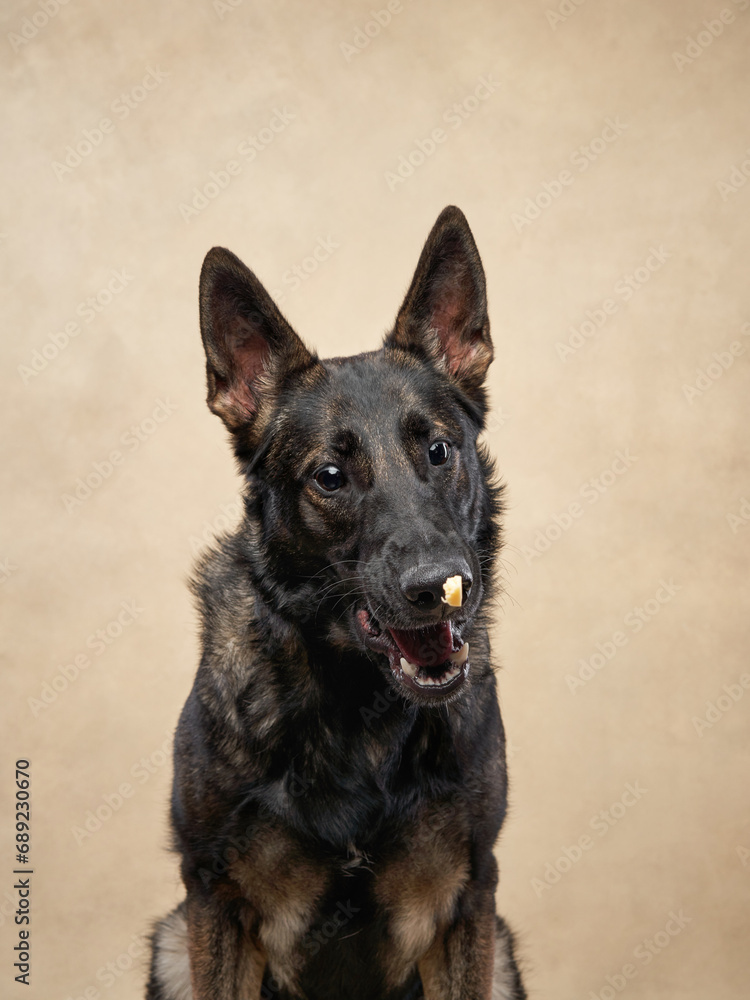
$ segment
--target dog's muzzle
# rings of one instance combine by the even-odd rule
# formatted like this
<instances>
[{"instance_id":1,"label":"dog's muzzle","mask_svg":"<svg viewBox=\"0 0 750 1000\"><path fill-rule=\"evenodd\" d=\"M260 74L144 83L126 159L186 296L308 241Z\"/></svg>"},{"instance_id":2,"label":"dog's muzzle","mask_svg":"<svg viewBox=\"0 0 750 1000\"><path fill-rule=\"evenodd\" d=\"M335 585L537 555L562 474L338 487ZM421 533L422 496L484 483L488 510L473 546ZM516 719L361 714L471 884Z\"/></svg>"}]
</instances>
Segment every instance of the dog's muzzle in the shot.
<instances>
[{"instance_id":1,"label":"dog's muzzle","mask_svg":"<svg viewBox=\"0 0 750 1000\"><path fill-rule=\"evenodd\" d=\"M420 696L420 700L441 701L455 693L467 678L470 666L469 655L469 643L463 641L457 627L449 619L412 629L385 628L367 609L360 609L356 617L368 647L387 656L393 674L397 681L411 693Z\"/></svg>"}]
</instances>

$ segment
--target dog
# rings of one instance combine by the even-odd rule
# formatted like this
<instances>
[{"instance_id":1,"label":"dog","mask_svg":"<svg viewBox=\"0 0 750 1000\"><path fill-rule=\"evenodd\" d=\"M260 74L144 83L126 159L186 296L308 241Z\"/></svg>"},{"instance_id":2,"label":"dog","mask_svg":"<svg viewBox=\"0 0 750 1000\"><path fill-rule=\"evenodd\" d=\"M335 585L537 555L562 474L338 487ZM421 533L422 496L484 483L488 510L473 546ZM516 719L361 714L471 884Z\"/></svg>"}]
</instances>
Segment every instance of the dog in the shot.
<instances>
[{"instance_id":1,"label":"dog","mask_svg":"<svg viewBox=\"0 0 750 1000\"><path fill-rule=\"evenodd\" d=\"M429 234L396 321L379 351L323 360L305 347L254 274L230 251L214 247L205 258L200 281L200 321L207 362L208 406L227 426L244 481L244 517L236 531L221 538L199 564L193 584L202 620L202 660L176 730L171 821L187 899L154 927L147 1000L524 1000L512 934L494 910L498 868L492 851L506 811L505 741L488 638L494 564L501 540L502 490L480 436L487 408L485 377L492 355L483 267L469 225L459 208L448 206ZM449 601L448 583L461 593Z\"/></svg>"}]
</instances>

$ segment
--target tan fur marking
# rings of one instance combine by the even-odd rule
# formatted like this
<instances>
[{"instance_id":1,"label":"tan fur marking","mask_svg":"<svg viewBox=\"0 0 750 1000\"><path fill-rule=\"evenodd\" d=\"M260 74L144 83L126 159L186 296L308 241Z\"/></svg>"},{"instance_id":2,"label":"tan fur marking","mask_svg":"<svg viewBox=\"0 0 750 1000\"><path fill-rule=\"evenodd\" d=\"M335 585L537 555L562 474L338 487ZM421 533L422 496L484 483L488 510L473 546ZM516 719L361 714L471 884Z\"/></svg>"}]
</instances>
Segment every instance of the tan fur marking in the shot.
<instances>
[{"instance_id":1,"label":"tan fur marking","mask_svg":"<svg viewBox=\"0 0 750 1000\"><path fill-rule=\"evenodd\" d=\"M450 921L458 897L469 880L468 851L460 838L447 828L438 836L413 838L408 842L407 850L378 873L375 890L377 899L391 913L390 928L396 950L387 960L390 971L389 981L394 985L403 980L410 966L429 950L439 928Z\"/></svg>"},{"instance_id":2,"label":"tan fur marking","mask_svg":"<svg viewBox=\"0 0 750 1000\"><path fill-rule=\"evenodd\" d=\"M426 1000L464 1000L468 997L490 998L494 976L495 922L494 912L488 907L485 913L475 915L472 921L459 921L447 931L444 937L437 937L430 949L418 963Z\"/></svg>"},{"instance_id":3,"label":"tan fur marking","mask_svg":"<svg viewBox=\"0 0 750 1000\"><path fill-rule=\"evenodd\" d=\"M492 994L492 1000L514 1000L518 995L515 988L516 969L512 954L512 947L510 935L505 927L500 927L497 931L495 941L494 966Z\"/></svg>"},{"instance_id":4,"label":"tan fur marking","mask_svg":"<svg viewBox=\"0 0 750 1000\"><path fill-rule=\"evenodd\" d=\"M184 911L180 908L171 913L160 925L156 935L156 960L155 965L156 973L166 1000L192 1000L193 994L191 982L188 949L188 931Z\"/></svg>"},{"instance_id":5,"label":"tan fur marking","mask_svg":"<svg viewBox=\"0 0 750 1000\"><path fill-rule=\"evenodd\" d=\"M258 935L268 956L269 965L277 978L290 988L294 985L294 975L298 965L300 939L312 921L316 904L324 892L329 878L323 866L313 864L293 838L280 829L269 826L253 838L250 848L230 867L230 874L238 884L259 919Z\"/></svg>"},{"instance_id":6,"label":"tan fur marking","mask_svg":"<svg viewBox=\"0 0 750 1000\"><path fill-rule=\"evenodd\" d=\"M189 896L187 902L187 921L191 977L194 1000L235 1000L239 997L259 997L266 958L255 943L240 925L226 918L222 906L223 900L208 902Z\"/></svg>"}]
</instances>

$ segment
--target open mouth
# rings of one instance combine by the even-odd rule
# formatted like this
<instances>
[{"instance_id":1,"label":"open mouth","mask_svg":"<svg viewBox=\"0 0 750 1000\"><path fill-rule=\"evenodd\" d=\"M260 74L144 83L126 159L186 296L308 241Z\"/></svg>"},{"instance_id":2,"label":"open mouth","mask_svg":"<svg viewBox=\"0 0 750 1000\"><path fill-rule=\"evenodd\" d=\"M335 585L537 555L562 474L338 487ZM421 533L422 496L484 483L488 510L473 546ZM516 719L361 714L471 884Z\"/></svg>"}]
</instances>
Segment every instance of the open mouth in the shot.
<instances>
[{"instance_id":1,"label":"open mouth","mask_svg":"<svg viewBox=\"0 0 750 1000\"><path fill-rule=\"evenodd\" d=\"M440 698L456 690L465 680L469 671L469 643L463 642L453 622L443 621L420 628L405 630L384 627L364 608L357 613L357 619L369 646L387 656L392 671L397 680L410 690L423 696Z\"/></svg>"}]
</instances>

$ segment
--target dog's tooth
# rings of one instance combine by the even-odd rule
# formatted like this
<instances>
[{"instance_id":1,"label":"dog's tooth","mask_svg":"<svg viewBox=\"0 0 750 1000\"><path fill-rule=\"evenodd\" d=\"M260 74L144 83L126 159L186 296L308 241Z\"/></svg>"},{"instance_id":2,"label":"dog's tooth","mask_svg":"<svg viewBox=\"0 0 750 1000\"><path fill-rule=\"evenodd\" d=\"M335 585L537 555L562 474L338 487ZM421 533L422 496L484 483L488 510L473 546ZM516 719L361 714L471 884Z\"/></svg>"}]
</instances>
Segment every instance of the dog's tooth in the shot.
<instances>
[{"instance_id":1,"label":"dog's tooth","mask_svg":"<svg viewBox=\"0 0 750 1000\"><path fill-rule=\"evenodd\" d=\"M465 663L468 656L468 644L465 644L454 656L461 662L454 662L444 673L437 677L428 673L424 673L404 659L402 659L402 667L407 673L406 666L413 668L419 672L415 675L408 674L414 677L415 682L421 687L427 687L434 686L441 687L446 685L456 678L461 672L461 666Z\"/></svg>"},{"instance_id":2,"label":"dog's tooth","mask_svg":"<svg viewBox=\"0 0 750 1000\"><path fill-rule=\"evenodd\" d=\"M415 678L417 673L418 668L414 665L409 662L405 657L401 657L400 663L402 671L406 674L412 678Z\"/></svg>"},{"instance_id":3,"label":"dog's tooth","mask_svg":"<svg viewBox=\"0 0 750 1000\"><path fill-rule=\"evenodd\" d=\"M469 653L469 643L465 642L460 649L449 656L449 660L460 667L467 661Z\"/></svg>"}]
</instances>

